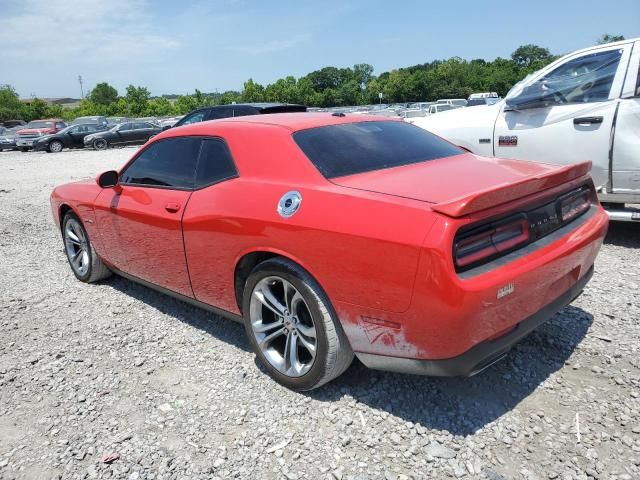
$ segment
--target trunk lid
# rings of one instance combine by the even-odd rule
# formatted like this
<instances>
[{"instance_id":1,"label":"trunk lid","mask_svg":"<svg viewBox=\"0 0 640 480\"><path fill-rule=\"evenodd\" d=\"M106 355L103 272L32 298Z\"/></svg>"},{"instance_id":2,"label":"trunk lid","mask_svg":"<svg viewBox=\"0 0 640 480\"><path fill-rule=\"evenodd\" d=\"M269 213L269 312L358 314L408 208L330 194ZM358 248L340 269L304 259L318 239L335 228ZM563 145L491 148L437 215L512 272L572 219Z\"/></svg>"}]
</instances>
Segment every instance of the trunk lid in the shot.
<instances>
[{"instance_id":1,"label":"trunk lid","mask_svg":"<svg viewBox=\"0 0 640 480\"><path fill-rule=\"evenodd\" d=\"M469 153L430 161L331 179L334 183L345 187L391 195L432 203L434 210L452 217L458 217L508 202L570 181L587 174L591 167L591 161L565 166L558 166L534 162L480 157Z\"/></svg>"}]
</instances>

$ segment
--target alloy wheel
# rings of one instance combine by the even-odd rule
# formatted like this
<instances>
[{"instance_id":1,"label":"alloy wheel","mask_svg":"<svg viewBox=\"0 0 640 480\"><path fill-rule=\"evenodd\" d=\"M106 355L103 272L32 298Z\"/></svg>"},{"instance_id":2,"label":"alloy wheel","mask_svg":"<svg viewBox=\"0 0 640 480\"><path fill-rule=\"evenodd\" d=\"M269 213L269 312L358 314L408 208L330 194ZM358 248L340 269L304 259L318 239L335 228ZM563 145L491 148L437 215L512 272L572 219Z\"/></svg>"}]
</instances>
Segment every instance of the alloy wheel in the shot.
<instances>
[{"instance_id":1,"label":"alloy wheel","mask_svg":"<svg viewBox=\"0 0 640 480\"><path fill-rule=\"evenodd\" d=\"M317 345L317 331L311 312L303 296L290 281L278 276L268 276L259 281L252 290L250 305L250 315L251 327L256 343L262 354L270 364L280 372L290 377L301 377L310 370L316 357Z\"/></svg>"},{"instance_id":2,"label":"alloy wheel","mask_svg":"<svg viewBox=\"0 0 640 480\"><path fill-rule=\"evenodd\" d=\"M72 218L65 223L64 234L65 250L71 266L76 274L82 277L87 274L90 264L89 245L84 230L80 224L76 219Z\"/></svg>"}]
</instances>

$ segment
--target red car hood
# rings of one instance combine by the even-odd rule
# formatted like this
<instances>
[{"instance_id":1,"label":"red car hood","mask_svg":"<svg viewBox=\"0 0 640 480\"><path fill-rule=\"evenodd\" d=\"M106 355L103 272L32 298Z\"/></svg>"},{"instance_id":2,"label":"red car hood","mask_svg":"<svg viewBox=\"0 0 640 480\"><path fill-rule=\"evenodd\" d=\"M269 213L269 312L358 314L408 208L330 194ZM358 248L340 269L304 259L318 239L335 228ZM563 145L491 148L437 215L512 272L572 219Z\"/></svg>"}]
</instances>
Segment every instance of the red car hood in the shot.
<instances>
[{"instance_id":1,"label":"red car hood","mask_svg":"<svg viewBox=\"0 0 640 480\"><path fill-rule=\"evenodd\" d=\"M38 134L40 134L38 135L55 133L56 131L57 130L50 128L46 128L48 129L25 129L17 131L16 134L21 135Z\"/></svg>"},{"instance_id":2,"label":"red car hood","mask_svg":"<svg viewBox=\"0 0 640 480\"><path fill-rule=\"evenodd\" d=\"M457 217L505 203L566 182L587 174L591 167L591 161L567 166L560 166L524 161L480 157L472 154L463 154L450 157L398 167L342 177L333 179L334 183L342 186L429 202L435 204L434 209L449 216Z\"/></svg>"}]
</instances>

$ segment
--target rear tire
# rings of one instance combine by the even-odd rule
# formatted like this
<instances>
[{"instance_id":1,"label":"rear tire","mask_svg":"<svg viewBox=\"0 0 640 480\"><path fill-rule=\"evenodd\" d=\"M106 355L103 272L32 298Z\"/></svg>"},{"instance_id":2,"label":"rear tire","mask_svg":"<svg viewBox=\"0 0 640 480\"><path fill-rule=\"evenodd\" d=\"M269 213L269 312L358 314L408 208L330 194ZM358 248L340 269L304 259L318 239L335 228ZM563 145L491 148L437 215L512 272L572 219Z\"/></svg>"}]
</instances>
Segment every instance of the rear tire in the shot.
<instances>
[{"instance_id":1,"label":"rear tire","mask_svg":"<svg viewBox=\"0 0 640 480\"><path fill-rule=\"evenodd\" d=\"M94 282L110 277L112 273L104 264L93 248L88 235L82 223L76 214L70 211L65 215L62 225L62 232L66 255L70 266L77 279L88 284Z\"/></svg>"},{"instance_id":2,"label":"rear tire","mask_svg":"<svg viewBox=\"0 0 640 480\"><path fill-rule=\"evenodd\" d=\"M243 310L246 331L258 359L273 379L292 390L305 391L317 388L339 376L350 366L354 355L340 323L328 298L318 283L301 267L286 259L276 258L267 260L256 266L249 276L244 287Z\"/></svg>"},{"instance_id":3,"label":"rear tire","mask_svg":"<svg viewBox=\"0 0 640 480\"><path fill-rule=\"evenodd\" d=\"M20 151L24 153L24 152L28 152L29 150L30 149L26 147L22 147L21 146Z\"/></svg>"},{"instance_id":4,"label":"rear tire","mask_svg":"<svg viewBox=\"0 0 640 480\"><path fill-rule=\"evenodd\" d=\"M106 140L102 139L98 139L94 141L93 144L94 149L99 150L104 150L108 148L108 143Z\"/></svg>"}]
</instances>

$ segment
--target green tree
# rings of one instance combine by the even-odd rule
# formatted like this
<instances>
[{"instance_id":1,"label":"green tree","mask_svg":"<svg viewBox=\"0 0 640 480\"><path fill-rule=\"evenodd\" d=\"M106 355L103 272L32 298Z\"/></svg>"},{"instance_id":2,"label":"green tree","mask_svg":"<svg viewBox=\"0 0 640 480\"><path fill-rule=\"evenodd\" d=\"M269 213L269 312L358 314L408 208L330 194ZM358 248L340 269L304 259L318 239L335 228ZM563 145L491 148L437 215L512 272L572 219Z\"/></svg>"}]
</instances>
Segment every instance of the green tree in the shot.
<instances>
[{"instance_id":1,"label":"green tree","mask_svg":"<svg viewBox=\"0 0 640 480\"><path fill-rule=\"evenodd\" d=\"M116 89L105 82L96 85L87 97L95 104L99 105L103 105L107 106L117 102L118 98L118 93Z\"/></svg>"},{"instance_id":2,"label":"green tree","mask_svg":"<svg viewBox=\"0 0 640 480\"><path fill-rule=\"evenodd\" d=\"M148 101L146 109L144 113L145 116L164 116L171 115L175 113L174 107L169 100L163 97L158 97L152 99Z\"/></svg>"},{"instance_id":3,"label":"green tree","mask_svg":"<svg viewBox=\"0 0 640 480\"><path fill-rule=\"evenodd\" d=\"M130 85L127 87L125 99L127 104L127 114L134 116L139 116L143 114L147 108L147 104L150 96L149 90L145 87L137 87Z\"/></svg>"},{"instance_id":4,"label":"green tree","mask_svg":"<svg viewBox=\"0 0 640 480\"><path fill-rule=\"evenodd\" d=\"M23 112L23 105L21 102L17 93L13 87L9 85L0 85L0 121L14 119L21 119Z\"/></svg>"},{"instance_id":5,"label":"green tree","mask_svg":"<svg viewBox=\"0 0 640 480\"><path fill-rule=\"evenodd\" d=\"M34 98L25 104L24 113L25 120L41 119L49 117L49 105L43 100L38 98Z\"/></svg>"},{"instance_id":6,"label":"green tree","mask_svg":"<svg viewBox=\"0 0 640 480\"><path fill-rule=\"evenodd\" d=\"M252 78L249 78L244 84L242 94L242 100L246 102L260 102L264 101L264 87L258 83L254 82Z\"/></svg>"},{"instance_id":7,"label":"green tree","mask_svg":"<svg viewBox=\"0 0 640 480\"><path fill-rule=\"evenodd\" d=\"M597 45L599 45L620 41L625 40L625 37L622 35L616 35L602 34L597 40Z\"/></svg>"},{"instance_id":8,"label":"green tree","mask_svg":"<svg viewBox=\"0 0 640 480\"><path fill-rule=\"evenodd\" d=\"M519 47L512 53L511 57L516 66L523 69L528 69L536 65L549 63L553 58L548 49L531 44L527 44Z\"/></svg>"}]
</instances>

